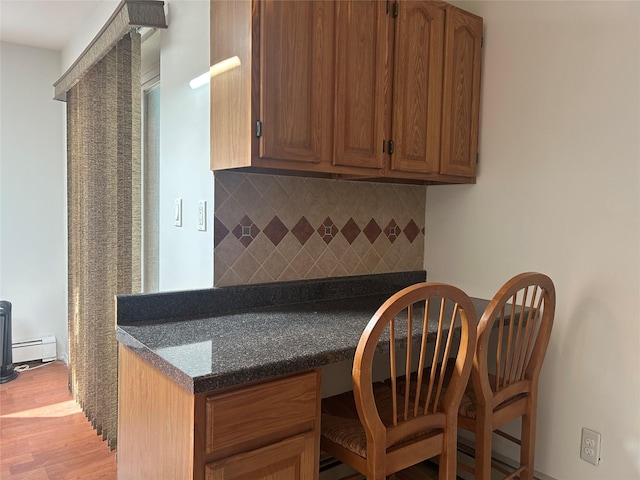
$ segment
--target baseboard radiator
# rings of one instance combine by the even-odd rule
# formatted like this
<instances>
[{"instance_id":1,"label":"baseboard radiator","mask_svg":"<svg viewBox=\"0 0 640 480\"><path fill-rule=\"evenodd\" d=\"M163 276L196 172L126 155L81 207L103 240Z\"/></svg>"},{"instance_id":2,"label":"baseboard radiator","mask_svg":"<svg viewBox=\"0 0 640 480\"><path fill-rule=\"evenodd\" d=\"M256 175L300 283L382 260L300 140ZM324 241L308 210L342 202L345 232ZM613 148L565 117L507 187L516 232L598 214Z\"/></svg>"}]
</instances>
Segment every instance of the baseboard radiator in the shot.
<instances>
[{"instance_id":1,"label":"baseboard radiator","mask_svg":"<svg viewBox=\"0 0 640 480\"><path fill-rule=\"evenodd\" d=\"M28 341L13 343L12 346L12 358L13 364L40 360L44 362L53 361L57 358L56 340L54 336L46 336L41 338Z\"/></svg>"}]
</instances>

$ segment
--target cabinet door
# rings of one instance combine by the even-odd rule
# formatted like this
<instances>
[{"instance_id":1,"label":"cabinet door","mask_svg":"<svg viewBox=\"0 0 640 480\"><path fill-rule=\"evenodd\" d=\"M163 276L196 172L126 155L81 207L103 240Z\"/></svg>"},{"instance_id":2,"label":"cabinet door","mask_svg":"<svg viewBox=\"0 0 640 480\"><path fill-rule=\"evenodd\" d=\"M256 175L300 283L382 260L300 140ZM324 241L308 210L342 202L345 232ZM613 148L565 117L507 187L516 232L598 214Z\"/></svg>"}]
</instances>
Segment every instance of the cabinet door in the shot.
<instances>
[{"instance_id":1,"label":"cabinet door","mask_svg":"<svg viewBox=\"0 0 640 480\"><path fill-rule=\"evenodd\" d=\"M387 64L389 55L387 38L388 26L386 2L380 1L345 0L336 3L336 92L334 130L335 142L334 165L374 168L382 169L384 160L383 143L385 136L384 126L385 118L385 90L388 83Z\"/></svg>"},{"instance_id":2,"label":"cabinet door","mask_svg":"<svg viewBox=\"0 0 640 480\"><path fill-rule=\"evenodd\" d=\"M447 12L447 24L445 38L445 58L443 87L442 146L441 173L446 174L472 177L476 176L476 161L478 149L480 80L481 68L481 46L483 25L481 18L449 5Z\"/></svg>"},{"instance_id":3,"label":"cabinet door","mask_svg":"<svg viewBox=\"0 0 640 480\"><path fill-rule=\"evenodd\" d=\"M210 139L211 170L242 167L250 164L254 133L251 123L251 78L252 74L251 57L251 34L252 4L250 0L236 0L231 2L227 1L210 1L210 62L211 67L210 90L210 106L211 110Z\"/></svg>"},{"instance_id":4,"label":"cabinet door","mask_svg":"<svg viewBox=\"0 0 640 480\"><path fill-rule=\"evenodd\" d=\"M313 458L316 454L314 432L308 433L289 438L260 449L237 455L206 465L206 480L313 480L318 478L317 464Z\"/></svg>"},{"instance_id":5,"label":"cabinet door","mask_svg":"<svg viewBox=\"0 0 640 480\"><path fill-rule=\"evenodd\" d=\"M445 5L438 2L410 1L399 1L395 28L392 136L394 143L394 151L391 157L391 166L393 170L423 173L437 173L440 159L440 138L442 89L443 47L445 12Z\"/></svg>"},{"instance_id":6,"label":"cabinet door","mask_svg":"<svg viewBox=\"0 0 640 480\"><path fill-rule=\"evenodd\" d=\"M258 156L262 159L273 159L307 163L330 163L332 147L333 63L333 35L334 9L333 2L319 1L295 1L268 0L259 3L261 9L260 34L260 87L258 119L262 122L262 135Z\"/></svg>"}]
</instances>

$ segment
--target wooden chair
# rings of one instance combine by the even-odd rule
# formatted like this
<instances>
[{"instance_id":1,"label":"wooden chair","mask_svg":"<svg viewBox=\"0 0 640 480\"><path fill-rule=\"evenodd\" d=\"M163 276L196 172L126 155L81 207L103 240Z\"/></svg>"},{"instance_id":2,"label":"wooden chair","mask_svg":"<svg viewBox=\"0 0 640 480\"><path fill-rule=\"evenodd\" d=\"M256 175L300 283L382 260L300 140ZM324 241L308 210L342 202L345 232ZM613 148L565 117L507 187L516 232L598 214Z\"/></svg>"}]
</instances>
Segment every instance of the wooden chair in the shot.
<instances>
[{"instance_id":1,"label":"wooden chair","mask_svg":"<svg viewBox=\"0 0 640 480\"><path fill-rule=\"evenodd\" d=\"M356 350L352 371L353 391L325 399L322 403L322 420L321 449L365 475L367 479L378 480L434 456L440 456L439 478L453 480L456 476L457 412L471 369L476 340L476 313L470 298L458 288L440 283L421 283L406 288L390 297L376 312L364 330ZM388 353L389 378L384 381L374 382L374 353ZM449 387L445 393L442 388L446 377ZM387 360L386 355L377 355L376 366L381 358Z\"/></svg>"},{"instance_id":2,"label":"wooden chair","mask_svg":"<svg viewBox=\"0 0 640 480\"><path fill-rule=\"evenodd\" d=\"M475 453L467 451L475 457L475 464L472 470L477 480L491 480L492 460L492 433L496 433L520 445L520 466L512 472L494 463L494 468L507 475L506 479L517 478L529 480L533 479L536 429L536 418L538 391L538 379L549 341L555 312L555 288L550 278L540 273L522 273L509 280L495 295L486 308L478 324L478 339L470 382L460 407L459 427L475 433ZM498 429L521 416L521 440ZM461 443L461 451L467 450Z\"/></svg>"}]
</instances>

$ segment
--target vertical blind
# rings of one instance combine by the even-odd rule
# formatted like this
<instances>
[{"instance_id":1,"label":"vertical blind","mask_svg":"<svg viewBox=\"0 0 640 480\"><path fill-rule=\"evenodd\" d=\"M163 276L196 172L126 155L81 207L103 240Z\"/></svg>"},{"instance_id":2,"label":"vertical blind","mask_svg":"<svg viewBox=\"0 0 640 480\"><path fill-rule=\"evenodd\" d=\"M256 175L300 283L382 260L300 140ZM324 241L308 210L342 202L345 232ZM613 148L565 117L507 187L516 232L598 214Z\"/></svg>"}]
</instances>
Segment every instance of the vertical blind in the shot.
<instances>
[{"instance_id":1,"label":"vertical blind","mask_svg":"<svg viewBox=\"0 0 640 480\"><path fill-rule=\"evenodd\" d=\"M141 287L141 220L140 173L141 169L140 96L140 34L131 30L99 61L91 67L67 93L68 257L69 319L69 383L76 399L93 425L111 447L115 449L117 438L117 344L115 338L115 294L138 292Z\"/></svg>"}]
</instances>

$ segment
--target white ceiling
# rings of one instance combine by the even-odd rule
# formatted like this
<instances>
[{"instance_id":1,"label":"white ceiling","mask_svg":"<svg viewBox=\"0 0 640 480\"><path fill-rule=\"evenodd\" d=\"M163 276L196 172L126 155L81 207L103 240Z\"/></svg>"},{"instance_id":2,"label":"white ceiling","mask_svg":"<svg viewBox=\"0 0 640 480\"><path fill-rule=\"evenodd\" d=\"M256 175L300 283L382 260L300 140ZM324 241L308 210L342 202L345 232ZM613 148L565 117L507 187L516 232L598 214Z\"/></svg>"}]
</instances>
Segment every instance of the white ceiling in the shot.
<instances>
[{"instance_id":1,"label":"white ceiling","mask_svg":"<svg viewBox=\"0 0 640 480\"><path fill-rule=\"evenodd\" d=\"M62 50L77 31L77 26L81 25L90 18L100 4L102 0L0 0L0 40L30 46L55 50Z\"/></svg>"}]
</instances>

